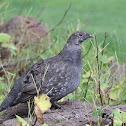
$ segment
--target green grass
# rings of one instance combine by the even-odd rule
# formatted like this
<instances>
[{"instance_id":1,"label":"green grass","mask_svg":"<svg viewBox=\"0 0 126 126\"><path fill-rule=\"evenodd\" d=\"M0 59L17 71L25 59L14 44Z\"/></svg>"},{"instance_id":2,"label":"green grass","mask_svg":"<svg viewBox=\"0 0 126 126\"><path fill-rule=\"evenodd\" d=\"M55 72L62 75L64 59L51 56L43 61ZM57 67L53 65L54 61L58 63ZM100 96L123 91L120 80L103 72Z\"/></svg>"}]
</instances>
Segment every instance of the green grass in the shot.
<instances>
[{"instance_id":1,"label":"green grass","mask_svg":"<svg viewBox=\"0 0 126 126\"><path fill-rule=\"evenodd\" d=\"M55 40L56 36L61 35L61 33L64 38L65 41L66 39L67 32L68 30L72 31L76 30L76 28L79 19L82 24L80 30L84 30L87 31L92 34L96 34L99 42L103 41L104 37L104 33L107 32L107 43L109 43L109 45L107 48L106 52L110 55L114 55L116 51L119 61L123 61L123 59L126 54L125 55L126 45L126 34L125 36L126 25L125 20L126 22L125 9L126 1L124 0L119 0L121 1L115 0L64 0L54 0L56 1L51 0L45 1L47 0L34 0L36 1L31 0L27 0L23 1L19 0L15 0L9 1L10 0L6 1L9 5L8 7L4 7L0 9L2 14L2 12L7 12L3 15L6 22L16 15L22 15L26 16L28 15L31 17L36 18L41 21L48 26L49 29L53 28L60 20L62 17L69 4L72 3L72 6L70 10L62 24L56 29L52 35ZM43 9L44 10L40 13L41 9L42 7ZM38 17L39 12L40 14Z\"/></svg>"}]
</instances>

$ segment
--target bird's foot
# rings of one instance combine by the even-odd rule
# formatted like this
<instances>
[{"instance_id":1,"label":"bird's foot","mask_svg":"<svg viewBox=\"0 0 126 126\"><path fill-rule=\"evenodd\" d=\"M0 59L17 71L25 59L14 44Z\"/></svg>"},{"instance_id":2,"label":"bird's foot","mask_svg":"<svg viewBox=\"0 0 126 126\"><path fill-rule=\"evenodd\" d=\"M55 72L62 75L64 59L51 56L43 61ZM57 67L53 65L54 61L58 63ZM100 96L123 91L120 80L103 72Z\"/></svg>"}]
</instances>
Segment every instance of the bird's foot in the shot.
<instances>
[{"instance_id":1,"label":"bird's foot","mask_svg":"<svg viewBox=\"0 0 126 126\"><path fill-rule=\"evenodd\" d=\"M57 103L53 103L51 107L52 110L59 109L61 109L60 105Z\"/></svg>"}]
</instances>

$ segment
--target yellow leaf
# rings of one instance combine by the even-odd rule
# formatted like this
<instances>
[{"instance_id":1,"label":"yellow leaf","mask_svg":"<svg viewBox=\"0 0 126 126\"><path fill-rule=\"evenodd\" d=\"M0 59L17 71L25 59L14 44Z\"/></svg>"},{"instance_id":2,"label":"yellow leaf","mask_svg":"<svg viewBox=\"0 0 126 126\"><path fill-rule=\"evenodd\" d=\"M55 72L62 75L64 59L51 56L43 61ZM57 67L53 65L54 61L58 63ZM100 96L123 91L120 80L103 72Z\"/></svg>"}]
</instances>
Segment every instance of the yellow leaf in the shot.
<instances>
[{"instance_id":1,"label":"yellow leaf","mask_svg":"<svg viewBox=\"0 0 126 126\"><path fill-rule=\"evenodd\" d=\"M35 102L34 102L36 107L37 105L42 112L43 113L47 111L51 106L50 98L46 95L44 94L41 95L36 97L36 95L34 98Z\"/></svg>"},{"instance_id":2,"label":"yellow leaf","mask_svg":"<svg viewBox=\"0 0 126 126\"><path fill-rule=\"evenodd\" d=\"M35 108L35 113L39 122L42 124L44 124L43 113L47 111L51 106L51 104L50 99L47 95L43 94L39 96L35 96L34 98L35 102L34 100Z\"/></svg>"},{"instance_id":3,"label":"yellow leaf","mask_svg":"<svg viewBox=\"0 0 126 126\"><path fill-rule=\"evenodd\" d=\"M35 106L35 110L34 108L35 112L35 113L40 124L44 124L43 114L41 110L40 110L38 106Z\"/></svg>"}]
</instances>

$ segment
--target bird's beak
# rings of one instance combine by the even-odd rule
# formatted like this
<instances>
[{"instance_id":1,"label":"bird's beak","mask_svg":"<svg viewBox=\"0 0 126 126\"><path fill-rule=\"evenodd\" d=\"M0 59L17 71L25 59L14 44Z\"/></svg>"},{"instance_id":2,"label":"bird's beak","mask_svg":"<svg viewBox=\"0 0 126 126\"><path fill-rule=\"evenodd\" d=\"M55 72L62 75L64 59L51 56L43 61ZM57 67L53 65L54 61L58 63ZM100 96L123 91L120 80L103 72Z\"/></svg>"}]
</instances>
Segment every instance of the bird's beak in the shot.
<instances>
[{"instance_id":1,"label":"bird's beak","mask_svg":"<svg viewBox=\"0 0 126 126\"><path fill-rule=\"evenodd\" d=\"M93 38L93 35L89 34L89 38Z\"/></svg>"},{"instance_id":2,"label":"bird's beak","mask_svg":"<svg viewBox=\"0 0 126 126\"><path fill-rule=\"evenodd\" d=\"M84 31L84 34L81 41L80 42L80 43L85 42L83 41L89 38L93 38L93 35L90 34ZM82 33L83 33L83 32L82 31Z\"/></svg>"},{"instance_id":3,"label":"bird's beak","mask_svg":"<svg viewBox=\"0 0 126 126\"><path fill-rule=\"evenodd\" d=\"M83 41L89 38L93 38L93 35L92 35L88 33L87 32L83 39Z\"/></svg>"}]
</instances>

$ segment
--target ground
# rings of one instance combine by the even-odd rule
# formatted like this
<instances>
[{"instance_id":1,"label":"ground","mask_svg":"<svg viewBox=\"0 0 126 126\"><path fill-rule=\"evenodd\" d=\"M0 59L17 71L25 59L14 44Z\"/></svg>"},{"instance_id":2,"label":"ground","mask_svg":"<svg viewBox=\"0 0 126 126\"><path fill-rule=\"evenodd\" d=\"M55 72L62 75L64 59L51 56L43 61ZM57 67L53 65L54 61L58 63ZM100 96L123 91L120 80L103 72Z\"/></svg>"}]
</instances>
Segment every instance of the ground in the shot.
<instances>
[{"instance_id":1,"label":"ground","mask_svg":"<svg viewBox=\"0 0 126 126\"><path fill-rule=\"evenodd\" d=\"M91 108L95 107L91 104L83 102L81 102L78 100L70 100L72 101L68 101L64 104L61 104L60 107L61 107L60 109L52 110L44 114L44 118L45 122L46 123L50 126L85 126L87 124L92 123L92 126L99 125L97 124L98 120L98 117L93 117L92 115L93 109ZM110 114L115 108L118 108L123 111L126 112L126 105L119 105L117 106L109 106L104 108L102 112L102 121L101 126L105 126L105 125L109 124L109 126L110 126L114 125L111 123L113 123L112 119L109 119L107 118ZM15 118L6 121L1 124L1 126L15 126L17 125L17 121ZM36 126L41 126L41 123L40 125L37 121ZM26 118L25 118L26 120L28 119Z\"/></svg>"}]
</instances>

